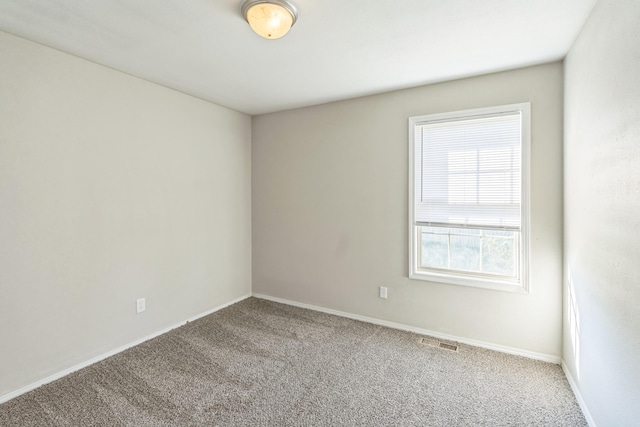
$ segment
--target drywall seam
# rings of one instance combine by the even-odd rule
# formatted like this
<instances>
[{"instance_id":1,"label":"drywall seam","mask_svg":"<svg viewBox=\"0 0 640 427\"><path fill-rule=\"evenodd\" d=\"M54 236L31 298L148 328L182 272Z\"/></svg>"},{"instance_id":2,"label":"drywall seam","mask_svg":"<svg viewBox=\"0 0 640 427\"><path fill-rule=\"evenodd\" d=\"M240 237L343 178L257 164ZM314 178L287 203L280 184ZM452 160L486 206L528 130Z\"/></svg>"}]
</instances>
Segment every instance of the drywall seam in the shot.
<instances>
[{"instance_id":1,"label":"drywall seam","mask_svg":"<svg viewBox=\"0 0 640 427\"><path fill-rule=\"evenodd\" d=\"M37 388L41 386L59 379L81 369L87 367L107 358L115 355L151 339L155 338L181 326L218 311L222 309L237 303L250 297L252 295L248 294L189 318L183 321L141 338L110 351L53 374L45 378L16 390L0 396L0 404L1 404Z\"/></svg>"},{"instance_id":2,"label":"drywall seam","mask_svg":"<svg viewBox=\"0 0 640 427\"><path fill-rule=\"evenodd\" d=\"M445 340L457 342L487 349L551 363L561 365L561 359L556 356L548 354L529 351L466 338L437 332L425 329L365 316L335 310L289 300L266 295L253 293L253 297L298 307L326 313L387 327L433 337Z\"/></svg>"},{"instance_id":3,"label":"drywall seam","mask_svg":"<svg viewBox=\"0 0 640 427\"><path fill-rule=\"evenodd\" d=\"M597 427L597 425L592 417L588 408L572 375L569 369L564 360L562 360L561 366L579 405L587 422L590 427Z\"/></svg>"}]
</instances>

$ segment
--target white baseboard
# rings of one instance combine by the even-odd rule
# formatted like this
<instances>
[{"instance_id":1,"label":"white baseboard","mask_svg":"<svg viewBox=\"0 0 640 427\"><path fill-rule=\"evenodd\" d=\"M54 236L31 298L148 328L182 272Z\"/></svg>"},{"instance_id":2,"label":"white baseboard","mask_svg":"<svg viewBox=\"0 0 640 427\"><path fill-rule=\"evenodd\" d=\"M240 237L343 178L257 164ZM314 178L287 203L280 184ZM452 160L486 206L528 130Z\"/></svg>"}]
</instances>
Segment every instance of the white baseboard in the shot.
<instances>
[{"instance_id":1,"label":"white baseboard","mask_svg":"<svg viewBox=\"0 0 640 427\"><path fill-rule=\"evenodd\" d=\"M561 358L557 356L514 348L495 344L442 333L425 329L355 314L335 310L289 300L261 294L253 293L253 297L298 307L326 313L387 327L433 337L449 341L453 341L504 353L520 356L556 364L561 364Z\"/></svg>"},{"instance_id":2,"label":"white baseboard","mask_svg":"<svg viewBox=\"0 0 640 427\"><path fill-rule=\"evenodd\" d=\"M569 383L579 405L587 422L590 427L597 427L596 423L591 415L589 410L573 377L568 367L563 360L561 365L567 379Z\"/></svg>"},{"instance_id":3,"label":"white baseboard","mask_svg":"<svg viewBox=\"0 0 640 427\"><path fill-rule=\"evenodd\" d=\"M561 359L556 356L513 348L441 333L407 325L340 311L261 294L254 293L253 295L246 295L214 308L127 344L51 375L19 389L0 396L0 404L8 401L23 394L112 356L170 331L187 323L208 315L246 299L251 296L284 304L326 313L400 330L406 331L450 341L457 342L506 353L557 364L561 364ZM563 364L563 369L590 426L596 427L579 393L572 378Z\"/></svg>"},{"instance_id":4,"label":"white baseboard","mask_svg":"<svg viewBox=\"0 0 640 427\"><path fill-rule=\"evenodd\" d=\"M168 327L149 335L119 347L106 353L100 355L58 372L19 389L0 396L0 404L8 401L23 394L33 390L41 386L54 381L81 369L91 365L121 352L149 340L166 333L174 329L220 310L250 297L251 295L248 294L187 319L181 322Z\"/></svg>"}]
</instances>

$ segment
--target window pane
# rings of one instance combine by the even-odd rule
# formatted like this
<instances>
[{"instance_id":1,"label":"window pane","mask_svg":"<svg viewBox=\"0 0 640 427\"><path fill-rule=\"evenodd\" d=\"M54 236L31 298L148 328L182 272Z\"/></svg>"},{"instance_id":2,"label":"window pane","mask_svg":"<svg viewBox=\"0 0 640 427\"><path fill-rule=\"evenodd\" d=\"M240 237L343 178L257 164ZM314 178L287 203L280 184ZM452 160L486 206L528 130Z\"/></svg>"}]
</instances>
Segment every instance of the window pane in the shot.
<instances>
[{"instance_id":1,"label":"window pane","mask_svg":"<svg viewBox=\"0 0 640 427\"><path fill-rule=\"evenodd\" d=\"M472 236L459 236L451 235L451 268L466 271L480 271L480 251L481 241L480 237Z\"/></svg>"},{"instance_id":2,"label":"window pane","mask_svg":"<svg viewBox=\"0 0 640 427\"><path fill-rule=\"evenodd\" d=\"M483 267L483 271L487 273L511 276L515 276L515 254L514 245L515 239L512 237L486 236L483 240L482 257Z\"/></svg>"},{"instance_id":3,"label":"window pane","mask_svg":"<svg viewBox=\"0 0 640 427\"><path fill-rule=\"evenodd\" d=\"M478 229L457 228L451 228L451 233L454 234L472 235L479 236L481 235L482 231Z\"/></svg>"},{"instance_id":4,"label":"window pane","mask_svg":"<svg viewBox=\"0 0 640 427\"><path fill-rule=\"evenodd\" d=\"M499 230L485 230L484 233L487 236L494 236L515 237L515 232L511 231Z\"/></svg>"},{"instance_id":5,"label":"window pane","mask_svg":"<svg viewBox=\"0 0 640 427\"><path fill-rule=\"evenodd\" d=\"M422 226L421 229L423 232L436 233L442 233L447 234L449 231L449 229L445 227L436 227L426 226Z\"/></svg>"},{"instance_id":6,"label":"window pane","mask_svg":"<svg viewBox=\"0 0 640 427\"><path fill-rule=\"evenodd\" d=\"M425 233L420 233L421 237L421 267L432 268L448 268L448 235Z\"/></svg>"}]
</instances>

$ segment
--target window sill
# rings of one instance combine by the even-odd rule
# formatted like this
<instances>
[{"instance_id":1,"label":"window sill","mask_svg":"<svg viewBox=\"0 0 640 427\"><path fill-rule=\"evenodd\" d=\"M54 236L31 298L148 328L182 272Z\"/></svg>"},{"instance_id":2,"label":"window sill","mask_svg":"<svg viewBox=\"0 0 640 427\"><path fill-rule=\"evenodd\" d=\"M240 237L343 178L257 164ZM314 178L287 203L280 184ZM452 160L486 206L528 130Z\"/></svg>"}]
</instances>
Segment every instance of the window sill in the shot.
<instances>
[{"instance_id":1,"label":"window sill","mask_svg":"<svg viewBox=\"0 0 640 427\"><path fill-rule=\"evenodd\" d=\"M419 280L448 284L500 291L521 294L530 294L530 292L521 282L496 280L478 277L449 274L440 274L433 272L418 271L410 273L409 278Z\"/></svg>"}]
</instances>

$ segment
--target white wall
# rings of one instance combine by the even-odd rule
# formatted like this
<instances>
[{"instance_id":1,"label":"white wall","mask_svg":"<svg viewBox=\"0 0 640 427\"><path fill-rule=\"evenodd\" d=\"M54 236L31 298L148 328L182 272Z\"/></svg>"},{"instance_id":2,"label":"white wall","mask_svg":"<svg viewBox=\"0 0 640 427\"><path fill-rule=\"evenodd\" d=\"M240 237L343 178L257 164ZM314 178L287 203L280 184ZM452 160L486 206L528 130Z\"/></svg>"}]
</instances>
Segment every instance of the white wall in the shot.
<instances>
[{"instance_id":1,"label":"white wall","mask_svg":"<svg viewBox=\"0 0 640 427\"><path fill-rule=\"evenodd\" d=\"M565 282L565 305L563 355L567 371L576 383L576 387L597 426L636 426L640 424L640 68L640 3L636 0L600 0L566 59L565 92Z\"/></svg>"},{"instance_id":2,"label":"white wall","mask_svg":"<svg viewBox=\"0 0 640 427\"><path fill-rule=\"evenodd\" d=\"M250 117L4 33L0 33L0 397L52 374L250 293L250 220ZM135 315L135 298L147 297L147 312Z\"/></svg>"},{"instance_id":3,"label":"white wall","mask_svg":"<svg viewBox=\"0 0 640 427\"><path fill-rule=\"evenodd\" d=\"M562 224L562 63L553 63L540 66L254 117L252 151L253 292L426 329L437 332L560 358L561 342ZM407 118L412 116L528 101L532 103L532 140L531 295L524 295L408 279L408 153ZM389 286L389 299L378 299L380 285Z\"/></svg>"}]
</instances>

